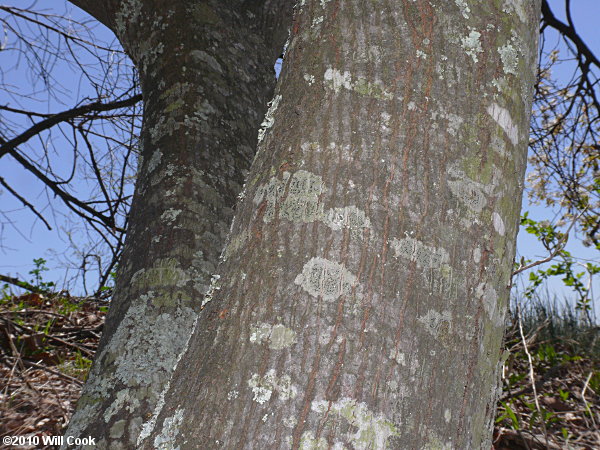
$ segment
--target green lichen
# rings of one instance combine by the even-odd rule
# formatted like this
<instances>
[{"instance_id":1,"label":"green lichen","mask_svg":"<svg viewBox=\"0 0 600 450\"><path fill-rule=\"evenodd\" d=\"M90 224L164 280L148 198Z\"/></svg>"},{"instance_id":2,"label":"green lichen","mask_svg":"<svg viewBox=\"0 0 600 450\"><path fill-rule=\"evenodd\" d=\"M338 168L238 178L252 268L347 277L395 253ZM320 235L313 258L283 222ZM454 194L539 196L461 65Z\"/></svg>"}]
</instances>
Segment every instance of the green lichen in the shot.
<instances>
[{"instance_id":1,"label":"green lichen","mask_svg":"<svg viewBox=\"0 0 600 450\"><path fill-rule=\"evenodd\" d=\"M369 410L366 404L357 402L355 399L345 397L335 402L323 400L316 400L311 403L311 410L325 416L327 421L331 421L339 418L348 422L356 431L347 433L344 437L347 442L351 444L353 448L357 450L378 449L386 449L388 438L398 435L398 429L394 423L382 415L378 415Z\"/></svg>"},{"instance_id":2,"label":"green lichen","mask_svg":"<svg viewBox=\"0 0 600 450\"><path fill-rule=\"evenodd\" d=\"M168 105L167 106L164 110L165 113L170 113L185 106L185 102L184 100L180 98Z\"/></svg>"},{"instance_id":3,"label":"green lichen","mask_svg":"<svg viewBox=\"0 0 600 450\"><path fill-rule=\"evenodd\" d=\"M307 431L302 434L299 445L299 450L329 450L329 445L325 438L321 437L317 440L312 432Z\"/></svg>"},{"instance_id":4,"label":"green lichen","mask_svg":"<svg viewBox=\"0 0 600 450\"><path fill-rule=\"evenodd\" d=\"M109 431L109 434L110 438L117 439L121 438L123 436L127 422L126 420L119 420L112 425Z\"/></svg>"},{"instance_id":5,"label":"green lichen","mask_svg":"<svg viewBox=\"0 0 600 450\"><path fill-rule=\"evenodd\" d=\"M385 89L381 81L370 81L363 77L356 77L353 81L353 77L348 71L342 72L333 68L328 68L324 74L324 82L325 86L331 89L335 92L339 92L342 88L348 90L355 92L363 96L386 100L390 100L394 98L393 94Z\"/></svg>"},{"instance_id":6,"label":"green lichen","mask_svg":"<svg viewBox=\"0 0 600 450\"><path fill-rule=\"evenodd\" d=\"M253 343L259 343L266 342L271 350L280 350L284 348L292 346L296 340L295 338L296 334L294 330L288 328L281 324L272 325L265 323L261 323L251 327L251 331L249 340Z\"/></svg>"}]
</instances>

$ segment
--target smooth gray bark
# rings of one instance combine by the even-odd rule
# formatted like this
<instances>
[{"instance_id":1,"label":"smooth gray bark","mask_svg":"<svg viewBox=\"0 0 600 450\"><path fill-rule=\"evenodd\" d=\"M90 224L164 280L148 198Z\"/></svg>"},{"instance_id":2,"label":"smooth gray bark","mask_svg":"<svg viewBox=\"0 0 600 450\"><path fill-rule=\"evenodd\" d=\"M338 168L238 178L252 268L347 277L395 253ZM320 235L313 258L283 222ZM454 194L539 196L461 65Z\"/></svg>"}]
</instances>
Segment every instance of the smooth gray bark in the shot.
<instances>
[{"instance_id":1,"label":"smooth gray bark","mask_svg":"<svg viewBox=\"0 0 600 450\"><path fill-rule=\"evenodd\" d=\"M95 361L66 435L95 438L99 448L135 448L142 423L150 417L179 356L187 341L218 261L230 224L234 205L255 152L257 132L275 85L273 65L282 48L291 16L291 1L285 0L264 2L220 1L163 2L158 0L138 0L95 2L77 0L78 4L111 27L138 68L144 97L142 155L133 204L130 214L126 246L119 268L115 291Z\"/></svg>"},{"instance_id":2,"label":"smooth gray bark","mask_svg":"<svg viewBox=\"0 0 600 450\"><path fill-rule=\"evenodd\" d=\"M536 56L539 1L514 0L487 2L468 0L340 1L304 0L298 3L281 80L259 135L259 152L253 163L221 264L188 345L152 418L145 423L138 444L146 448L252 448L353 449L490 448L509 283L512 268L523 181Z\"/></svg>"}]
</instances>

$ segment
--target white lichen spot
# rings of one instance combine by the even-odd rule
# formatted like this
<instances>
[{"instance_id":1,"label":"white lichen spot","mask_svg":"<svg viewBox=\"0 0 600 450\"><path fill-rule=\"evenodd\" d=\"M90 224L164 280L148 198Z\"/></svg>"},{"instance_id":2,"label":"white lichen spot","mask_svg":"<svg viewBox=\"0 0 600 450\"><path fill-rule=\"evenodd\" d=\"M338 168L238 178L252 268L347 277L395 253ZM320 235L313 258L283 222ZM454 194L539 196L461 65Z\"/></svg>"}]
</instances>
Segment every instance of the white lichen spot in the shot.
<instances>
[{"instance_id":1,"label":"white lichen spot","mask_svg":"<svg viewBox=\"0 0 600 450\"><path fill-rule=\"evenodd\" d=\"M467 178L450 180L448 184L452 193L470 210L476 213L480 213L487 204L487 200L485 192L485 187L481 184Z\"/></svg>"},{"instance_id":2,"label":"white lichen spot","mask_svg":"<svg viewBox=\"0 0 600 450\"><path fill-rule=\"evenodd\" d=\"M290 375L284 375L280 377L277 377L275 370L271 369L262 377L257 374L253 374L250 380L248 380L248 385L251 389L253 394L253 400L259 404L263 404L271 399L272 394L275 392L278 394L278 398L283 401L296 397L297 393L297 388L292 384Z\"/></svg>"},{"instance_id":3,"label":"white lichen spot","mask_svg":"<svg viewBox=\"0 0 600 450\"><path fill-rule=\"evenodd\" d=\"M317 440L314 435L311 431L306 431L302 434L299 445L299 450L328 450L329 446L325 438L321 437Z\"/></svg>"},{"instance_id":4,"label":"white lichen spot","mask_svg":"<svg viewBox=\"0 0 600 450\"><path fill-rule=\"evenodd\" d=\"M267 132L274 124L274 114L277 109L282 98L282 95L276 95L270 103L269 101L269 108L264 118L258 133L258 144L260 144L264 138Z\"/></svg>"},{"instance_id":5,"label":"white lichen spot","mask_svg":"<svg viewBox=\"0 0 600 450\"><path fill-rule=\"evenodd\" d=\"M259 343L264 342L268 343L269 348L273 350L280 350L284 348L292 346L295 342L295 332L281 324L272 325L265 323L261 323L251 327L251 331L249 339L251 343Z\"/></svg>"},{"instance_id":6,"label":"white lichen spot","mask_svg":"<svg viewBox=\"0 0 600 450\"><path fill-rule=\"evenodd\" d=\"M433 310L429 310L425 315L418 318L417 320L425 327L426 331L432 335L437 338L441 330L446 326L448 330L451 326L451 315L449 311L445 311L441 313L437 311Z\"/></svg>"},{"instance_id":7,"label":"white lichen spot","mask_svg":"<svg viewBox=\"0 0 600 450\"><path fill-rule=\"evenodd\" d=\"M174 444L179 431L179 428L183 420L183 409L180 408L176 410L174 415L165 419L160 434L155 437L154 442L154 448L158 450L173 450L176 448Z\"/></svg>"},{"instance_id":8,"label":"white lichen spot","mask_svg":"<svg viewBox=\"0 0 600 450\"><path fill-rule=\"evenodd\" d=\"M341 296L350 294L352 290L358 283L356 276L346 269L342 264L319 257L312 257L304 266L302 271L293 281L311 295L315 297L321 297L327 301L331 301L335 300Z\"/></svg>"},{"instance_id":9,"label":"white lichen spot","mask_svg":"<svg viewBox=\"0 0 600 450\"><path fill-rule=\"evenodd\" d=\"M385 131L389 130L390 124L391 115L385 111L381 113L381 118L382 130Z\"/></svg>"},{"instance_id":10,"label":"white lichen spot","mask_svg":"<svg viewBox=\"0 0 600 450\"><path fill-rule=\"evenodd\" d=\"M457 136L459 130L464 120L462 117L452 113L448 113L444 116L447 118L448 122L448 133L452 135L453 136Z\"/></svg>"},{"instance_id":11,"label":"white lichen spot","mask_svg":"<svg viewBox=\"0 0 600 450\"><path fill-rule=\"evenodd\" d=\"M140 405L139 399L132 395L129 389L123 389L118 392L114 401L111 405L105 412L103 417L106 423L108 423L113 415L117 414L120 411L125 408L128 412L132 412L136 410Z\"/></svg>"},{"instance_id":12,"label":"white lichen spot","mask_svg":"<svg viewBox=\"0 0 600 450\"><path fill-rule=\"evenodd\" d=\"M492 215L493 226L497 233L504 237L505 234L505 226L503 221L500 215L496 212L495 211Z\"/></svg>"},{"instance_id":13,"label":"white lichen spot","mask_svg":"<svg viewBox=\"0 0 600 450\"><path fill-rule=\"evenodd\" d=\"M425 244L417 239L407 237L399 240L395 238L391 240L391 246L395 253L395 257L400 257L415 262L419 267L426 268L440 268L449 261L449 256L446 250L442 248L436 248Z\"/></svg>"},{"instance_id":14,"label":"white lichen spot","mask_svg":"<svg viewBox=\"0 0 600 450\"><path fill-rule=\"evenodd\" d=\"M201 304L202 309L206 304L207 304L212 301L214 295L216 291L221 289L220 282L219 284L220 276L221 275L216 274L211 277L211 282L209 287L207 291Z\"/></svg>"},{"instance_id":15,"label":"white lichen spot","mask_svg":"<svg viewBox=\"0 0 600 450\"><path fill-rule=\"evenodd\" d=\"M323 16L318 16L313 19L311 27L315 27L323 22Z\"/></svg>"},{"instance_id":16,"label":"white lichen spot","mask_svg":"<svg viewBox=\"0 0 600 450\"><path fill-rule=\"evenodd\" d=\"M357 77L354 81L351 74L347 71L342 72L333 68L328 68L324 74L324 78L325 86L331 89L337 93L343 88L344 89L356 92L361 95L368 97L372 97L381 99L390 100L394 98L393 94L387 91L384 87L382 82L378 80L374 81L370 81L363 77Z\"/></svg>"},{"instance_id":17,"label":"white lichen spot","mask_svg":"<svg viewBox=\"0 0 600 450\"><path fill-rule=\"evenodd\" d=\"M227 395L227 399L230 400L230 401L235 399L238 398L239 394L240 393L236 390L231 390Z\"/></svg>"},{"instance_id":18,"label":"white lichen spot","mask_svg":"<svg viewBox=\"0 0 600 450\"><path fill-rule=\"evenodd\" d=\"M289 416L291 417L284 418L282 422L283 422L283 425L287 428L293 428L296 426L297 422L297 418L294 416Z\"/></svg>"},{"instance_id":19,"label":"white lichen spot","mask_svg":"<svg viewBox=\"0 0 600 450\"><path fill-rule=\"evenodd\" d=\"M503 65L503 69L506 74L510 74L517 75L517 71L519 59L519 55L517 50L509 43L508 43L498 49Z\"/></svg>"},{"instance_id":20,"label":"white lichen spot","mask_svg":"<svg viewBox=\"0 0 600 450\"><path fill-rule=\"evenodd\" d=\"M525 9L525 0L505 0L503 6L503 12L509 14L513 12L518 16L521 22L525 23L527 20L527 15Z\"/></svg>"},{"instance_id":21,"label":"white lichen spot","mask_svg":"<svg viewBox=\"0 0 600 450\"><path fill-rule=\"evenodd\" d=\"M416 53L417 58L425 59L427 58L427 54L424 52L420 50L417 50Z\"/></svg>"},{"instance_id":22,"label":"white lichen spot","mask_svg":"<svg viewBox=\"0 0 600 450\"><path fill-rule=\"evenodd\" d=\"M274 218L277 210L279 218L297 222L307 223L319 220L323 217L323 205L319 202L319 198L324 188L321 177L308 171L300 170L292 174L284 171L282 180L274 176L267 184L259 186L254 197L254 202L257 206L264 201L268 202L263 214L263 221L269 224Z\"/></svg>"},{"instance_id":23,"label":"white lichen spot","mask_svg":"<svg viewBox=\"0 0 600 450\"><path fill-rule=\"evenodd\" d=\"M400 365L405 366L406 363L405 358L405 354L400 352L396 349L395 348L390 350L390 353L389 358L396 362L396 363Z\"/></svg>"},{"instance_id":24,"label":"white lichen spot","mask_svg":"<svg viewBox=\"0 0 600 450\"><path fill-rule=\"evenodd\" d=\"M179 287L185 286L191 278L190 273L180 268L178 261L173 258L167 258L154 261L153 267L146 269L142 269L134 273L131 279L130 284L132 288L146 291L147 293L150 289L157 288L163 288L168 286Z\"/></svg>"},{"instance_id":25,"label":"white lichen spot","mask_svg":"<svg viewBox=\"0 0 600 450\"><path fill-rule=\"evenodd\" d=\"M397 435L398 431L396 425L384 416L379 414L376 414L369 410L366 403L358 403L355 399L344 397L338 401L332 402L325 400L314 400L311 404L312 411L322 415L326 415L326 421L340 420L345 420L352 428L344 437L352 446L355 450L379 449L383 449L387 448L387 442L390 437Z\"/></svg>"},{"instance_id":26,"label":"white lichen spot","mask_svg":"<svg viewBox=\"0 0 600 450\"><path fill-rule=\"evenodd\" d=\"M444 414L444 420L448 423L450 422L452 415L450 410L449 409L445 409Z\"/></svg>"},{"instance_id":27,"label":"white lichen spot","mask_svg":"<svg viewBox=\"0 0 600 450\"><path fill-rule=\"evenodd\" d=\"M519 132L518 127L514 124L512 119L508 110L502 107L495 103L494 103L487 107L488 114L493 118L506 134L512 144L516 146L519 142Z\"/></svg>"},{"instance_id":28,"label":"white lichen spot","mask_svg":"<svg viewBox=\"0 0 600 450\"><path fill-rule=\"evenodd\" d=\"M148 172L150 173L154 171L158 166L161 162L162 154L160 150L156 150L152 155L149 161L148 166Z\"/></svg>"},{"instance_id":29,"label":"white lichen spot","mask_svg":"<svg viewBox=\"0 0 600 450\"><path fill-rule=\"evenodd\" d=\"M371 224L370 220L363 211L354 206L346 206L348 207L334 208L327 211L324 221L332 230L336 231L344 229L348 229L354 237L361 237L365 229L371 228Z\"/></svg>"},{"instance_id":30,"label":"white lichen spot","mask_svg":"<svg viewBox=\"0 0 600 450\"><path fill-rule=\"evenodd\" d=\"M315 78L314 75L310 74L304 74L303 77L305 81L309 84L309 86L313 84L315 82Z\"/></svg>"},{"instance_id":31,"label":"white lichen spot","mask_svg":"<svg viewBox=\"0 0 600 450\"><path fill-rule=\"evenodd\" d=\"M465 0L455 0L456 5L458 6L462 15L465 19L468 19L471 11L470 8Z\"/></svg>"},{"instance_id":32,"label":"white lichen spot","mask_svg":"<svg viewBox=\"0 0 600 450\"><path fill-rule=\"evenodd\" d=\"M500 311L498 307L498 295L494 287L487 283L480 283L477 287L475 293L477 297L482 300L484 308L490 319L496 326L504 326L504 315L503 311Z\"/></svg>"},{"instance_id":33,"label":"white lichen spot","mask_svg":"<svg viewBox=\"0 0 600 450\"><path fill-rule=\"evenodd\" d=\"M177 217L183 211L179 210L169 209L165 211L164 211L160 218L161 221L164 221L170 224L175 221Z\"/></svg>"},{"instance_id":34,"label":"white lichen spot","mask_svg":"<svg viewBox=\"0 0 600 450\"><path fill-rule=\"evenodd\" d=\"M481 249L478 247L476 247L473 251L473 259L475 263L479 263L481 260L482 252L481 254Z\"/></svg>"},{"instance_id":35,"label":"white lichen spot","mask_svg":"<svg viewBox=\"0 0 600 450\"><path fill-rule=\"evenodd\" d=\"M329 68L325 71L324 76L325 84L336 92L343 88L347 90L352 90L352 78L351 74L347 71L343 72L343 73L336 69Z\"/></svg>"},{"instance_id":36,"label":"white lichen spot","mask_svg":"<svg viewBox=\"0 0 600 450\"><path fill-rule=\"evenodd\" d=\"M223 70L216 58L204 51L196 49L190 52L190 56L195 60L200 61L204 63L210 67L216 72L222 74Z\"/></svg>"},{"instance_id":37,"label":"white lichen spot","mask_svg":"<svg viewBox=\"0 0 600 450\"><path fill-rule=\"evenodd\" d=\"M465 51L467 55L471 56L474 62L476 63L478 62L478 58L477 54L483 52L480 40L481 35L482 34L474 29L471 29L469 35L461 38L462 46Z\"/></svg>"}]
</instances>

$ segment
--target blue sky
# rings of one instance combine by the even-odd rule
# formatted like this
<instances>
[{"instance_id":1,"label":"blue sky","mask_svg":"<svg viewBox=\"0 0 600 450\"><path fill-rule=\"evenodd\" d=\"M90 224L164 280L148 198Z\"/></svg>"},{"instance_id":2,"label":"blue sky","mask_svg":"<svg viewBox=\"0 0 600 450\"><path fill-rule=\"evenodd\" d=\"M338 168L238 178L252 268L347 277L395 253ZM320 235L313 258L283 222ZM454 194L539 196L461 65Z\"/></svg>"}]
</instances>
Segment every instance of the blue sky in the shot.
<instances>
[{"instance_id":1,"label":"blue sky","mask_svg":"<svg viewBox=\"0 0 600 450\"><path fill-rule=\"evenodd\" d=\"M47 231L40 221L33 221L31 213L22 209L21 204L5 193L0 195L1 211L13 211L10 216L15 221L16 227L6 226L2 231L2 247L0 251L0 273L29 279L28 271L32 269L32 259L42 257L48 260L50 271L46 273L46 279L56 281L60 286L76 273L66 271L54 254L63 252L68 243L64 233L59 233L55 231L63 222L59 214L65 210L61 205L56 208L57 216L48 215L53 221L54 231ZM573 0L572 5L573 18L580 34L597 55L600 54L600 37L596 18L600 17L600 0ZM35 182L8 157L0 159L0 173L29 198L37 198L45 196L41 185ZM520 231L517 246L518 254L534 260L547 256L543 248L533 236ZM57 66L56 76L67 86L78 86L78 89L84 89L75 70ZM530 211L530 217L536 219L552 219L555 214L543 205L530 205L526 197L523 202L523 210ZM584 247L572 236L566 248L578 257L593 259L598 257L598 252ZM569 292L558 279L548 285L550 291L568 296ZM114 39L111 33L99 24L94 30L100 38L106 41ZM62 105L51 102L49 107L37 104L36 108L47 108L47 111L55 112L69 108L70 104ZM549 0L559 18L564 18L564 13L560 8L565 0ZM15 73L10 82L23 88L22 77L28 75L22 71ZM75 7L67 6L75 18L83 17L82 13ZM12 100L4 93L0 91L0 103L7 104ZM14 0L3 3L23 7L22 1ZM6 64L6 56L0 52L0 64ZM556 74L560 77L570 76L565 70ZM76 102L77 97L74 92L71 101ZM549 44L553 37L551 33L547 38ZM596 281L596 293L600 287ZM83 238L79 236L75 240Z\"/></svg>"}]
</instances>

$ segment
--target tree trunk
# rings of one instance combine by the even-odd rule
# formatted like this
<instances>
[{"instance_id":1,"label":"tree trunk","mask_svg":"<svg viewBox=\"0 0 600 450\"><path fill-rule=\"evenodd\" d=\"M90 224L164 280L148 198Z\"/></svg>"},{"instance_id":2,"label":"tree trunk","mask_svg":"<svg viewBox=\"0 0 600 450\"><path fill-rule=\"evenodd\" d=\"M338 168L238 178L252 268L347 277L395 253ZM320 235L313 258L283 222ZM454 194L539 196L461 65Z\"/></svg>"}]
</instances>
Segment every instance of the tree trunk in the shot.
<instances>
[{"instance_id":1,"label":"tree trunk","mask_svg":"<svg viewBox=\"0 0 600 450\"><path fill-rule=\"evenodd\" d=\"M101 20L112 28L138 68L144 99L142 157L129 224L126 248L120 263L116 288L94 365L66 434L70 436L94 437L100 448L134 448L143 422L150 416L186 342L217 264L229 228L235 202L255 151L257 132L275 83L273 66L287 36L287 27L281 25L291 18L291 1L273 0L265 11L262 4L237 1L162 2L157 0L129 0L116 6L109 0L100 8L98 2L77 0L77 4L92 13L102 12Z\"/></svg>"},{"instance_id":2,"label":"tree trunk","mask_svg":"<svg viewBox=\"0 0 600 450\"><path fill-rule=\"evenodd\" d=\"M146 448L252 448L353 449L490 448L505 318L524 174L538 31L539 1L426 1L302 0L298 4L280 83L259 135L259 152L252 165L223 258L184 354L152 417L145 424L137 444Z\"/></svg>"}]
</instances>

